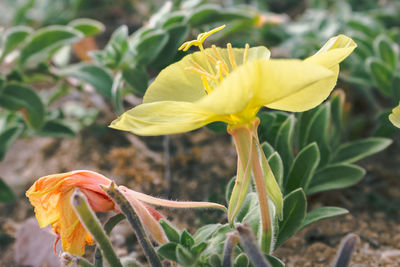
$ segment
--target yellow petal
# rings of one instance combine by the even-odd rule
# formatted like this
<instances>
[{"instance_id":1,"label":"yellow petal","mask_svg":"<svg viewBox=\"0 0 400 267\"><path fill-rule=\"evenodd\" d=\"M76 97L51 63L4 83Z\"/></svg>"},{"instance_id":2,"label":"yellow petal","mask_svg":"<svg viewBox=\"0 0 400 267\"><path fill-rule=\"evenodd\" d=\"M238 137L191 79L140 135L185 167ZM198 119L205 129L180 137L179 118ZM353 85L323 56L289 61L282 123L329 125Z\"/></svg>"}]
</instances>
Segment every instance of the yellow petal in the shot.
<instances>
[{"instance_id":1,"label":"yellow petal","mask_svg":"<svg viewBox=\"0 0 400 267\"><path fill-rule=\"evenodd\" d=\"M356 47L355 42L350 38L344 35L340 35L330 39L316 54L304 60L305 63L312 63L330 69L335 75L325 79L321 79L315 83L286 97L285 98L270 105L267 106L271 108L296 112L304 111L312 108L318 105L327 98L335 86L336 84L339 72L339 63L345 59ZM294 76L287 76L292 80ZM308 73L308 75L312 75L312 73Z\"/></svg>"},{"instance_id":2,"label":"yellow petal","mask_svg":"<svg viewBox=\"0 0 400 267\"><path fill-rule=\"evenodd\" d=\"M334 68L342 61L348 56L350 55L353 50L357 47L356 43L350 38L344 35L339 35L328 40L326 44L314 55L304 60L307 62L316 64L321 65L328 68Z\"/></svg>"},{"instance_id":3,"label":"yellow petal","mask_svg":"<svg viewBox=\"0 0 400 267\"><path fill-rule=\"evenodd\" d=\"M208 71L208 66L206 62L204 54L201 52L196 52L186 56L181 60L169 66L160 72L153 83L149 87L146 92L143 99L143 103L147 103L161 101L178 101L193 102L198 100L202 97L206 95L200 75L188 71L187 68L192 67L194 62L201 66L204 69ZM267 48L260 46L260 47L249 48L247 62L259 59L269 59L270 53ZM233 50L236 63L240 66L243 62L244 48L234 48ZM227 49L216 48L219 55L227 64L230 70L233 70L229 64L229 59ZM218 56L211 47L204 51L216 59L218 59ZM216 72L216 67L212 70Z\"/></svg>"},{"instance_id":4,"label":"yellow petal","mask_svg":"<svg viewBox=\"0 0 400 267\"><path fill-rule=\"evenodd\" d=\"M60 234L62 245L63 250L72 254L80 256L84 255L85 241L87 236L87 232L84 227L80 222L72 207L71 203L71 199L73 192L73 188L61 196L60 203Z\"/></svg>"},{"instance_id":5,"label":"yellow petal","mask_svg":"<svg viewBox=\"0 0 400 267\"><path fill-rule=\"evenodd\" d=\"M149 103L140 105L126 112L111 123L110 127L116 129L128 131L140 135L158 135L179 133L194 130L218 119L215 115L199 107L192 103L184 102L162 101L160 102Z\"/></svg>"},{"instance_id":6,"label":"yellow petal","mask_svg":"<svg viewBox=\"0 0 400 267\"><path fill-rule=\"evenodd\" d=\"M389 116L389 120L391 121L393 125L399 128L400 128L400 104L399 102L399 106L398 106L392 110L392 112Z\"/></svg>"},{"instance_id":7,"label":"yellow petal","mask_svg":"<svg viewBox=\"0 0 400 267\"><path fill-rule=\"evenodd\" d=\"M324 98L318 95L308 96L298 103L297 101L288 103L290 105L277 105L277 103L282 102L293 94L299 92L306 90L315 83L321 80L330 78L334 75L332 71L320 66L296 60L258 60L241 66L224 80L219 88L197 102L199 106L216 114L223 115L240 113L241 116L251 120L254 117L260 107L264 105L278 109L290 110L294 106L303 108L312 106L311 102L321 102ZM317 101L313 100L317 97Z\"/></svg>"}]
</instances>

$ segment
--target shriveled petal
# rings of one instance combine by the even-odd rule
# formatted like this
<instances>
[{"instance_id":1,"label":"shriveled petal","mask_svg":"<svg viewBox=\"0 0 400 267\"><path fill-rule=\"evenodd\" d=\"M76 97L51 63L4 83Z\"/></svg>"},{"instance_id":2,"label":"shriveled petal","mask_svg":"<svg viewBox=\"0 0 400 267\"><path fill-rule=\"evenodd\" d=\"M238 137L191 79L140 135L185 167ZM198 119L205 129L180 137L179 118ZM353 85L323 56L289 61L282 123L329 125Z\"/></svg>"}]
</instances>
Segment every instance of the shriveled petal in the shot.
<instances>
[{"instance_id":1,"label":"shriveled petal","mask_svg":"<svg viewBox=\"0 0 400 267\"><path fill-rule=\"evenodd\" d=\"M199 107L192 103L186 102L163 101L158 102L142 104L126 112L111 123L110 127L116 129L128 131L140 135L159 135L179 133L193 130L201 127L213 121L217 120L216 116L206 110Z\"/></svg>"},{"instance_id":2,"label":"shriveled petal","mask_svg":"<svg viewBox=\"0 0 400 267\"><path fill-rule=\"evenodd\" d=\"M127 195L128 195L141 201L152 205L173 208L214 208L219 209L224 211L227 209L223 205L211 202L205 202L183 201L174 201L157 198L138 192L130 189L124 186L119 186L119 189Z\"/></svg>"},{"instance_id":3,"label":"shriveled petal","mask_svg":"<svg viewBox=\"0 0 400 267\"><path fill-rule=\"evenodd\" d=\"M176 101L193 102L198 100L202 97L206 95L204 87L199 74L195 74L186 69L194 66L193 61L206 71L209 71L208 66L205 59L205 55L201 52L196 52L186 56L181 60L173 64L162 70L153 83L149 87L146 92L143 99L143 103L147 103L161 101ZM261 46L250 48L248 51L247 62L259 59L268 59L270 55L269 49ZM229 69L232 70L232 67L229 63L229 58L227 49L217 48L217 55L212 48L209 48L204 51L217 60L220 58L227 63ZM234 48L233 51L236 64L240 66L243 62L243 57L245 49L241 48ZM210 65L215 73L216 71L216 67Z\"/></svg>"},{"instance_id":4,"label":"shriveled petal","mask_svg":"<svg viewBox=\"0 0 400 267\"><path fill-rule=\"evenodd\" d=\"M68 252L75 255L82 256L84 252L86 242L87 232L77 216L74 211L71 204L71 199L73 192L72 188L62 196L59 203L60 215L60 235L62 243L62 247L64 251Z\"/></svg>"},{"instance_id":5,"label":"shriveled petal","mask_svg":"<svg viewBox=\"0 0 400 267\"><path fill-rule=\"evenodd\" d=\"M198 105L205 109L220 115L242 113L241 116L249 119L253 118L260 107L264 105L278 109L285 109L288 105L282 106L274 104L282 101L293 94L301 91L305 91L315 83L324 79L332 78L335 74L326 68L314 64L308 63L298 60L259 60L243 65L224 79L219 88L197 102ZM299 103L295 102L290 104L298 106L301 105L312 106L309 102L314 103L318 101L322 101L325 95L308 95L307 102L303 102ZM244 114L247 110L250 114Z\"/></svg>"},{"instance_id":6,"label":"shriveled petal","mask_svg":"<svg viewBox=\"0 0 400 267\"><path fill-rule=\"evenodd\" d=\"M139 217L142 222L142 223L155 239L159 243L163 244L163 243L167 242L167 240L161 227L157 220L155 218L149 210L145 205L130 194L124 194L134 208Z\"/></svg>"},{"instance_id":7,"label":"shriveled petal","mask_svg":"<svg viewBox=\"0 0 400 267\"><path fill-rule=\"evenodd\" d=\"M398 106L392 110L392 112L389 116L389 120L391 121L393 125L399 128L400 128L400 103L399 106Z\"/></svg>"}]
</instances>

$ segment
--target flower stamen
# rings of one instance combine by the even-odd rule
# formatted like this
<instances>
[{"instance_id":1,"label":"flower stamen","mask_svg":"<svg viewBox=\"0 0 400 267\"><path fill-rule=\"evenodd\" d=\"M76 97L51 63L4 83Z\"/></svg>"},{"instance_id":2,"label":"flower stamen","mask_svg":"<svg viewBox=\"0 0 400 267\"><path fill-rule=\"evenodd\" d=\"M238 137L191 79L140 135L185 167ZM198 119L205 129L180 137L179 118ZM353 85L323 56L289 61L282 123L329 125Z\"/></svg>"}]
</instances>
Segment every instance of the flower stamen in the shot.
<instances>
[{"instance_id":1,"label":"flower stamen","mask_svg":"<svg viewBox=\"0 0 400 267\"><path fill-rule=\"evenodd\" d=\"M246 64L248 55L249 48L249 44L247 43L246 42L245 49L243 56L243 64Z\"/></svg>"},{"instance_id":2,"label":"flower stamen","mask_svg":"<svg viewBox=\"0 0 400 267\"><path fill-rule=\"evenodd\" d=\"M203 85L205 89L207 94L210 94L212 90L208 83L207 78L205 76L201 76L201 77L203 84Z\"/></svg>"},{"instance_id":3,"label":"flower stamen","mask_svg":"<svg viewBox=\"0 0 400 267\"><path fill-rule=\"evenodd\" d=\"M231 65L233 69L236 69L237 67L234 56L233 49L231 43L228 43L227 46L229 60Z\"/></svg>"}]
</instances>

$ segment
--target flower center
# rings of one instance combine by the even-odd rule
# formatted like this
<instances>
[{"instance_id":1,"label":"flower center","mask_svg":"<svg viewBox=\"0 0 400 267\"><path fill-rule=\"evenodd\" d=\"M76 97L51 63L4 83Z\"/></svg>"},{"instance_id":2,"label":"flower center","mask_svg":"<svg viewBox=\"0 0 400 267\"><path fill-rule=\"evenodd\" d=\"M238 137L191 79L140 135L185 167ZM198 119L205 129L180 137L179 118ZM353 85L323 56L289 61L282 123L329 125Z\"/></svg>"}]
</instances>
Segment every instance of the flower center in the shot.
<instances>
[{"instance_id":1,"label":"flower center","mask_svg":"<svg viewBox=\"0 0 400 267\"><path fill-rule=\"evenodd\" d=\"M199 34L196 40L188 41L181 45L178 50L186 51L192 46L197 46L203 55L206 63L207 68L206 69L199 64L193 60L189 60L192 66L186 68L186 70L200 75L204 88L207 94L208 94L222 82L225 77L229 75L229 63L232 70L236 70L237 66L232 46L229 42L227 45L227 49L229 62L226 62L223 58L215 45L212 45L212 48L214 55L212 55L205 50L203 46L203 43L206 39L208 37L214 33L223 29L226 25L223 25L208 32ZM243 55L243 64L245 64L248 56L249 44L245 44L245 49Z\"/></svg>"}]
</instances>

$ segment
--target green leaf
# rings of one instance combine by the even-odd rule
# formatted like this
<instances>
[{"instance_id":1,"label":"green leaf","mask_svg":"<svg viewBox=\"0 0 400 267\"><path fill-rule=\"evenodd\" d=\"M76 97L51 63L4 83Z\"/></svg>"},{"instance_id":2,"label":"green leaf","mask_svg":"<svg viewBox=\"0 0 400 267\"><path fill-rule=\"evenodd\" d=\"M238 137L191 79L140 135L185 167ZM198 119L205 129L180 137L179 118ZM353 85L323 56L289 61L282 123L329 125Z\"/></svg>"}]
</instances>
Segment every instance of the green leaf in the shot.
<instances>
[{"instance_id":1,"label":"green leaf","mask_svg":"<svg viewBox=\"0 0 400 267\"><path fill-rule=\"evenodd\" d=\"M270 255L265 255L267 259L271 266L272 267L284 267L285 265L281 260L274 256Z\"/></svg>"},{"instance_id":2,"label":"green leaf","mask_svg":"<svg viewBox=\"0 0 400 267\"><path fill-rule=\"evenodd\" d=\"M284 166L284 170L289 170L293 160L293 151L292 142L293 138L295 121L295 117L291 114L280 127L276 136L275 143L275 147L282 159Z\"/></svg>"},{"instance_id":3,"label":"green leaf","mask_svg":"<svg viewBox=\"0 0 400 267\"><path fill-rule=\"evenodd\" d=\"M7 203L16 201L16 197L15 195L9 186L5 183L1 177L0 178L0 203L3 202Z\"/></svg>"},{"instance_id":4,"label":"green leaf","mask_svg":"<svg viewBox=\"0 0 400 267\"><path fill-rule=\"evenodd\" d=\"M315 171L319 164L320 158L319 150L317 144L313 142L301 150L296 157L289 173L285 187L285 194L289 193L298 188L302 188L306 191L309 184L313 176Z\"/></svg>"},{"instance_id":5,"label":"green leaf","mask_svg":"<svg viewBox=\"0 0 400 267\"><path fill-rule=\"evenodd\" d=\"M35 134L39 136L46 136L50 137L63 138L72 137L76 136L76 132L71 128L69 126L58 120L51 120L45 122L41 129L37 132Z\"/></svg>"},{"instance_id":6,"label":"green leaf","mask_svg":"<svg viewBox=\"0 0 400 267\"><path fill-rule=\"evenodd\" d=\"M234 267L248 267L249 265L249 260L246 254L244 253L239 254L235 259L234 262Z\"/></svg>"},{"instance_id":7,"label":"green leaf","mask_svg":"<svg viewBox=\"0 0 400 267\"><path fill-rule=\"evenodd\" d=\"M345 96L344 92L340 90L336 90L334 95L330 98L331 108L332 127L330 132L330 136L331 142L332 147L336 147L340 142L342 134L343 124L343 113L345 100Z\"/></svg>"},{"instance_id":8,"label":"green leaf","mask_svg":"<svg viewBox=\"0 0 400 267\"><path fill-rule=\"evenodd\" d=\"M97 91L105 97L111 99L112 95L112 91L113 79L110 73L103 67L95 65L91 63L78 63L56 71L58 75L66 77L73 77L81 81L89 84L94 87Z\"/></svg>"},{"instance_id":9,"label":"green leaf","mask_svg":"<svg viewBox=\"0 0 400 267\"><path fill-rule=\"evenodd\" d=\"M135 61L137 65L146 65L155 60L160 54L160 53L168 41L168 36L166 32L162 30L157 30L147 34L146 34L144 38L140 40L140 41L135 48Z\"/></svg>"},{"instance_id":10,"label":"green leaf","mask_svg":"<svg viewBox=\"0 0 400 267\"><path fill-rule=\"evenodd\" d=\"M318 146L320 154L320 165L323 166L329 161L330 153L330 149L328 145L329 128L331 115L330 110L330 103L328 102L319 107L311 119L308 127L306 133L306 144L313 143L311 142L316 142Z\"/></svg>"},{"instance_id":11,"label":"green leaf","mask_svg":"<svg viewBox=\"0 0 400 267\"><path fill-rule=\"evenodd\" d=\"M277 116L275 113L271 112L261 112L256 116L258 116L260 120L260 124L258 128L258 133L260 141L261 142L265 142L267 139L267 132L268 134L271 128L272 128Z\"/></svg>"},{"instance_id":12,"label":"green leaf","mask_svg":"<svg viewBox=\"0 0 400 267\"><path fill-rule=\"evenodd\" d=\"M154 59L154 64L159 68L163 68L172 63L174 58L178 52L178 49L183 42L186 38L189 32L189 27L184 24L176 24L164 29L168 36L168 40L162 49L159 53L160 56Z\"/></svg>"},{"instance_id":13,"label":"green leaf","mask_svg":"<svg viewBox=\"0 0 400 267\"><path fill-rule=\"evenodd\" d=\"M191 266L195 261L195 260L189 250L182 246L183 245L178 244L176 248L176 254L177 262L182 265L187 266Z\"/></svg>"},{"instance_id":14,"label":"green leaf","mask_svg":"<svg viewBox=\"0 0 400 267\"><path fill-rule=\"evenodd\" d=\"M201 243L194 245L190 250L190 251L195 258L197 258L207 247L207 243L205 242L201 242Z\"/></svg>"},{"instance_id":15,"label":"green leaf","mask_svg":"<svg viewBox=\"0 0 400 267\"><path fill-rule=\"evenodd\" d=\"M366 63L369 71L372 77L372 80L375 86L384 94L388 96L390 96L392 92L391 88L392 76L392 72L388 66L383 63L378 59L374 58L369 58Z\"/></svg>"},{"instance_id":16,"label":"green leaf","mask_svg":"<svg viewBox=\"0 0 400 267\"><path fill-rule=\"evenodd\" d=\"M382 61L382 62L386 63L387 67L388 65L392 71L396 70L398 62L398 46L386 37L387 36L381 35L374 42L374 47L376 52L380 57Z\"/></svg>"},{"instance_id":17,"label":"green leaf","mask_svg":"<svg viewBox=\"0 0 400 267\"><path fill-rule=\"evenodd\" d=\"M298 231L302 224L306 215L306 206L307 208L306 197L304 191L300 188L293 191L284 198L283 213L283 219L279 225L279 233L277 239L276 248L282 244L290 237Z\"/></svg>"},{"instance_id":18,"label":"green leaf","mask_svg":"<svg viewBox=\"0 0 400 267\"><path fill-rule=\"evenodd\" d=\"M194 239L196 243L200 243L205 241L209 239L222 225L220 224L208 224L210 225L206 225L198 229L194 235Z\"/></svg>"},{"instance_id":19,"label":"green leaf","mask_svg":"<svg viewBox=\"0 0 400 267\"><path fill-rule=\"evenodd\" d=\"M275 177L276 181L281 189L283 185L284 169L282 160L278 152L274 152L268 159L268 162L273 173Z\"/></svg>"},{"instance_id":20,"label":"green leaf","mask_svg":"<svg viewBox=\"0 0 400 267\"><path fill-rule=\"evenodd\" d=\"M85 35L87 37L96 35L104 31L105 29L105 25L100 22L96 20L85 18L79 18L81 19L76 19L70 22L68 25L79 31Z\"/></svg>"},{"instance_id":21,"label":"green leaf","mask_svg":"<svg viewBox=\"0 0 400 267\"><path fill-rule=\"evenodd\" d=\"M128 67L123 69L122 76L123 78L135 92L137 94L142 96L146 92L148 85L148 77L146 72L143 68L137 67Z\"/></svg>"},{"instance_id":22,"label":"green leaf","mask_svg":"<svg viewBox=\"0 0 400 267\"><path fill-rule=\"evenodd\" d=\"M183 230L180 236L180 244L181 244L187 248L189 249L193 246L194 242L194 240L192 236L185 230Z\"/></svg>"},{"instance_id":23,"label":"green leaf","mask_svg":"<svg viewBox=\"0 0 400 267\"><path fill-rule=\"evenodd\" d=\"M213 254L209 257L208 262L211 266L212 267L222 267L222 261L219 255L215 254Z\"/></svg>"},{"instance_id":24,"label":"green leaf","mask_svg":"<svg viewBox=\"0 0 400 267\"><path fill-rule=\"evenodd\" d=\"M334 164L336 165L331 165L317 172L311 182L309 187L307 191L307 195L329 190L344 188L351 186L357 183L362 179L365 174L365 170L362 168L355 165L349 164Z\"/></svg>"},{"instance_id":25,"label":"green leaf","mask_svg":"<svg viewBox=\"0 0 400 267\"><path fill-rule=\"evenodd\" d=\"M332 160L333 163L352 163L360 160L366 157L377 153L387 148L392 142L392 140L387 138L373 137L368 138L351 142L340 145Z\"/></svg>"},{"instance_id":26,"label":"green leaf","mask_svg":"<svg viewBox=\"0 0 400 267\"><path fill-rule=\"evenodd\" d=\"M172 261L177 262L176 251L177 246L178 244L171 242L170 242L160 246L157 251L158 254L167 259Z\"/></svg>"},{"instance_id":27,"label":"green leaf","mask_svg":"<svg viewBox=\"0 0 400 267\"><path fill-rule=\"evenodd\" d=\"M21 109L29 124L31 126L36 129L41 127L44 121L45 109L44 105L41 99L34 90L29 87L16 83L10 83L3 87L3 92L0 98L0 106L13 111L16 111Z\"/></svg>"},{"instance_id":28,"label":"green leaf","mask_svg":"<svg viewBox=\"0 0 400 267\"><path fill-rule=\"evenodd\" d=\"M336 207L322 207L313 210L307 214L300 228L302 229L303 228L315 222L331 218L349 213L348 210L342 208Z\"/></svg>"},{"instance_id":29,"label":"green leaf","mask_svg":"<svg viewBox=\"0 0 400 267\"><path fill-rule=\"evenodd\" d=\"M0 62L5 58L7 54L8 54L20 45L29 35L32 31L32 28L24 26L17 26L11 28L4 32L2 39L1 46Z\"/></svg>"},{"instance_id":30,"label":"green leaf","mask_svg":"<svg viewBox=\"0 0 400 267\"><path fill-rule=\"evenodd\" d=\"M228 183L226 187L225 197L226 199L226 201L228 204L231 197L232 193L236 180L236 176L234 176Z\"/></svg>"},{"instance_id":31,"label":"green leaf","mask_svg":"<svg viewBox=\"0 0 400 267\"><path fill-rule=\"evenodd\" d=\"M271 156L275 151L275 149L266 141L262 143L261 147L264 153L267 158Z\"/></svg>"},{"instance_id":32,"label":"green leaf","mask_svg":"<svg viewBox=\"0 0 400 267\"><path fill-rule=\"evenodd\" d=\"M165 220L160 220L159 222L161 226L169 241L172 242L179 243L180 241L180 236L177 230L166 222Z\"/></svg>"},{"instance_id":33,"label":"green leaf","mask_svg":"<svg viewBox=\"0 0 400 267\"><path fill-rule=\"evenodd\" d=\"M22 126L16 125L18 126L13 126L8 128L1 132L0 133L0 162L4 157L7 151L12 144L21 134L23 130Z\"/></svg>"},{"instance_id":34,"label":"green leaf","mask_svg":"<svg viewBox=\"0 0 400 267\"><path fill-rule=\"evenodd\" d=\"M219 18L218 17L220 12L219 11L220 7L218 5L210 4L204 4L199 7L195 9L188 15L187 20L190 24L194 27L207 23L210 23L210 21L214 21Z\"/></svg>"},{"instance_id":35,"label":"green leaf","mask_svg":"<svg viewBox=\"0 0 400 267\"><path fill-rule=\"evenodd\" d=\"M37 31L31 35L27 42L23 47L19 58L19 62L21 66L27 65L29 63L39 60L43 60L49 58L55 50L63 46L71 44L78 41L83 38L82 33L70 27L66 26L48 26Z\"/></svg>"}]
</instances>

